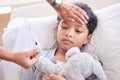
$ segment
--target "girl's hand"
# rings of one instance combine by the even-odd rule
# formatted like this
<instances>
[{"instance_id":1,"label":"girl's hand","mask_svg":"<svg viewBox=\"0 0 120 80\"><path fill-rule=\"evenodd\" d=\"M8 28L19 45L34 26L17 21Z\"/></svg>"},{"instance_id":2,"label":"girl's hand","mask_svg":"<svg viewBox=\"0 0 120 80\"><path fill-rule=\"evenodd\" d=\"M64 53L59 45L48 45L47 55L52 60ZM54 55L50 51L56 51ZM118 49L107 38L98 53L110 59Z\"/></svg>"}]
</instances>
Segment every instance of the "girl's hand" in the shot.
<instances>
[{"instance_id":1,"label":"girl's hand","mask_svg":"<svg viewBox=\"0 0 120 80\"><path fill-rule=\"evenodd\" d=\"M46 80L67 80L65 78L59 75L51 74L48 75L48 76L43 79Z\"/></svg>"}]
</instances>

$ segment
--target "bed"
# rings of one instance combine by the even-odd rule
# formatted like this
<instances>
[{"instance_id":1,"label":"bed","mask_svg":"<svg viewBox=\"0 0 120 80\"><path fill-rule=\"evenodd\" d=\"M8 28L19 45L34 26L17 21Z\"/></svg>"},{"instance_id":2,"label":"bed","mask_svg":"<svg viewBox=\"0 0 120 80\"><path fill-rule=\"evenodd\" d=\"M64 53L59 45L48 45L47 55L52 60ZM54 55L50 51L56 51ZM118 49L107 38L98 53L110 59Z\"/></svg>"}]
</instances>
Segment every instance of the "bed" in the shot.
<instances>
[{"instance_id":1,"label":"bed","mask_svg":"<svg viewBox=\"0 0 120 80\"><path fill-rule=\"evenodd\" d=\"M25 51L33 49L35 46L34 41L32 37L29 32L29 29L27 28L31 28L34 34L37 38L39 42L44 50L50 49L56 47L55 42L56 41L55 36L55 27L57 22L56 19L57 16L55 11L46 3L42 4L38 4L29 6L20 7L15 9L12 14L11 16L11 20L8 25L7 28L4 29L4 33L2 37L4 47L8 49L16 52L17 51ZM116 3L116 4L99 9L94 11L98 18L98 24L97 28L93 34L93 36L90 42L90 43L92 43L87 45L85 50L89 52L94 52L101 59L103 63L103 67L109 80L120 80L120 37L120 3ZM3 70L4 74L4 80L19 80L22 73L23 68L13 63L5 61L2 61ZM39 14L41 13L41 15L37 15L39 16L34 15L31 17L30 17L31 13L26 11L26 9L37 10L38 10L37 7L39 7L39 9L42 9L40 12L33 12L33 14ZM43 15L44 11L46 11L49 10L49 12L44 14ZM22 10L24 10L27 15L24 15ZM42 10L44 9L42 8L46 8L46 10ZM22 12L21 14L18 12ZM19 13L18 14L18 15L15 14ZM48 8L45 7L47 6ZM28 14L29 13L30 13L30 15ZM49 14L51 15L46 15ZM48 40L49 38L49 42Z\"/></svg>"}]
</instances>

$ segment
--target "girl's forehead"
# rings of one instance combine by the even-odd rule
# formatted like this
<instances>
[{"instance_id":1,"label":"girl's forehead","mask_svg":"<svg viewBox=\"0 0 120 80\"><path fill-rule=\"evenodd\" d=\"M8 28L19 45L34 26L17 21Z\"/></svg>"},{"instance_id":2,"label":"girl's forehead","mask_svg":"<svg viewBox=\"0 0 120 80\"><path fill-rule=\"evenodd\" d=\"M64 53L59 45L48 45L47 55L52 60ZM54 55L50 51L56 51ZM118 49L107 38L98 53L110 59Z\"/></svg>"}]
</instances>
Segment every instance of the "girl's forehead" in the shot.
<instances>
[{"instance_id":1,"label":"girl's forehead","mask_svg":"<svg viewBox=\"0 0 120 80\"><path fill-rule=\"evenodd\" d=\"M61 20L59 24L60 25L64 25L73 26L80 27L83 28L88 26L85 25L81 25L80 23L76 22L69 22L62 20Z\"/></svg>"}]
</instances>

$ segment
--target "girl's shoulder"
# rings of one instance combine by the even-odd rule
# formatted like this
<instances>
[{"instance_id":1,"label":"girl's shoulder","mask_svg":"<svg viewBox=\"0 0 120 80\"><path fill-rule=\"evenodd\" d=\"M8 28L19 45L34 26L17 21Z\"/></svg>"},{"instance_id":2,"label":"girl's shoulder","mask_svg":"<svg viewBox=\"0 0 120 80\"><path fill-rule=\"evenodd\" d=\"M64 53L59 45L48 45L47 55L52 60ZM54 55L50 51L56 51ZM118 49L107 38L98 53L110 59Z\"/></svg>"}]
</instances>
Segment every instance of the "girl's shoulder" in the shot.
<instances>
[{"instance_id":1,"label":"girl's shoulder","mask_svg":"<svg viewBox=\"0 0 120 80\"><path fill-rule=\"evenodd\" d=\"M51 58L54 57L55 52L57 48L53 48L55 49L45 50L44 49L41 53L41 56L43 56L47 58Z\"/></svg>"}]
</instances>

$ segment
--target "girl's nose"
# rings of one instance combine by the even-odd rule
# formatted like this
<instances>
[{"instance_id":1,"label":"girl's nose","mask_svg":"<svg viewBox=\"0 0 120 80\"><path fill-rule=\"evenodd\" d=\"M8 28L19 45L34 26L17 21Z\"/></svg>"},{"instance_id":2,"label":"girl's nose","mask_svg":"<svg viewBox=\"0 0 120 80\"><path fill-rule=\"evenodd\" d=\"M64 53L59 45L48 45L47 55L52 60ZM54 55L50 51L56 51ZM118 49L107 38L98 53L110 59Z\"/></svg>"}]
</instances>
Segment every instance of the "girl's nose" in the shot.
<instances>
[{"instance_id":1,"label":"girl's nose","mask_svg":"<svg viewBox=\"0 0 120 80\"><path fill-rule=\"evenodd\" d=\"M65 34L66 37L72 37L74 33L72 29L70 29L66 31Z\"/></svg>"}]
</instances>

